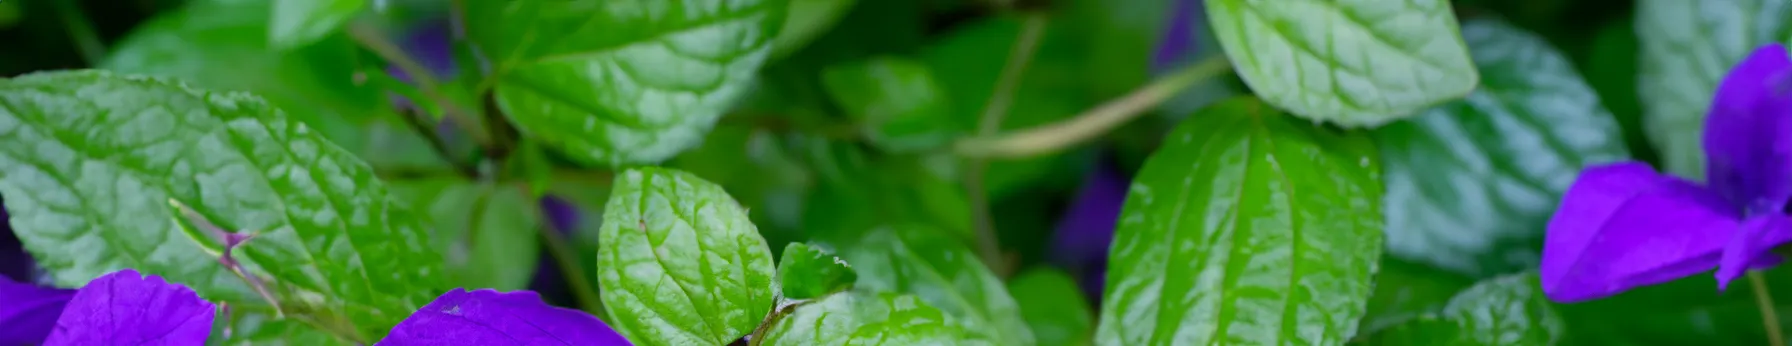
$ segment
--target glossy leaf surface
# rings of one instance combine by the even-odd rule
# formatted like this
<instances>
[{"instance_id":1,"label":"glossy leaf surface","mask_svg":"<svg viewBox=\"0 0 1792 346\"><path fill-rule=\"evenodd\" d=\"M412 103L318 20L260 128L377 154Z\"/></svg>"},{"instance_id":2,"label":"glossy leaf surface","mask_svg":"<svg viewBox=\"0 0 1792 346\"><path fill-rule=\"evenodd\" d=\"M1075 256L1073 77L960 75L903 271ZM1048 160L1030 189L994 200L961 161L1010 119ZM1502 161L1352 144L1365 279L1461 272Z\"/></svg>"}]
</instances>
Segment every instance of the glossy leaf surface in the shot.
<instances>
[{"instance_id":1,"label":"glossy leaf surface","mask_svg":"<svg viewBox=\"0 0 1792 346\"><path fill-rule=\"evenodd\" d=\"M1221 102L1191 116L1168 134L1166 141L1137 174L1124 205L1112 248L1096 341L1099 345L1272 344L1336 344L1355 334L1369 296L1382 245L1381 186L1373 145L1365 134L1340 132L1279 112L1258 100L1243 98Z\"/></svg>"}]
</instances>

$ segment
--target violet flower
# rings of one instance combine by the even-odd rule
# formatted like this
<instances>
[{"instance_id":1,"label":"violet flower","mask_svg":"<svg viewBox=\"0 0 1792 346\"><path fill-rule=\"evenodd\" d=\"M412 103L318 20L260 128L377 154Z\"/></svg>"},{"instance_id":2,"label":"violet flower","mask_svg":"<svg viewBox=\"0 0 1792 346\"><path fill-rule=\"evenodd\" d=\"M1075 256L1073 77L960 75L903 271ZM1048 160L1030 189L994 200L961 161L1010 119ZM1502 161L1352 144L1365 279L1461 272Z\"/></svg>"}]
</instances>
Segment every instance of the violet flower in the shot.
<instances>
[{"instance_id":1,"label":"violet flower","mask_svg":"<svg viewBox=\"0 0 1792 346\"><path fill-rule=\"evenodd\" d=\"M1169 22L1164 29L1163 34L1154 52L1151 66L1156 71L1167 71L1183 60L1193 52L1193 38L1195 18L1201 4L1200 0L1174 0L1173 8L1169 15Z\"/></svg>"},{"instance_id":2,"label":"violet flower","mask_svg":"<svg viewBox=\"0 0 1792 346\"><path fill-rule=\"evenodd\" d=\"M5 301L0 301L0 326L4 326L6 339L0 341L8 344L79 345L145 344L156 345L199 345L204 343L210 333L216 308L213 304L202 300L191 290L181 285L169 283L156 275L145 276L133 270L125 269L96 278L77 291L44 288L11 282L0 282Z\"/></svg>"},{"instance_id":3,"label":"violet flower","mask_svg":"<svg viewBox=\"0 0 1792 346\"><path fill-rule=\"evenodd\" d=\"M156 275L143 275L134 270L126 269L97 278L78 291L43 288L0 279L0 344L87 345L133 344L170 345L203 345L209 340L217 308L185 286L168 282ZM439 297L398 324L379 345L631 345L628 341L595 317L579 311L548 306L531 291L503 293L488 289L472 291L456 289Z\"/></svg>"},{"instance_id":4,"label":"violet flower","mask_svg":"<svg viewBox=\"0 0 1792 346\"><path fill-rule=\"evenodd\" d=\"M1792 195L1792 94L1792 59L1783 45L1773 44L1758 48L1730 71L1719 87L1707 115L1703 144L1707 157L1708 184L1704 186L1658 173L1643 163L1627 162L1588 168L1576 179L1547 227L1541 272L1541 288L1554 301L1569 302L1600 298L1638 287L1665 282L1715 269L1720 291L1749 269L1767 268L1782 261L1771 249L1792 240L1792 222L1785 210Z\"/></svg>"},{"instance_id":5,"label":"violet flower","mask_svg":"<svg viewBox=\"0 0 1792 346\"><path fill-rule=\"evenodd\" d=\"M1129 179L1107 160L1101 160L1088 176L1059 222L1053 247L1053 256L1072 273L1076 275L1085 293L1091 296L1100 296L1104 281L1109 249L1127 192Z\"/></svg>"}]
</instances>

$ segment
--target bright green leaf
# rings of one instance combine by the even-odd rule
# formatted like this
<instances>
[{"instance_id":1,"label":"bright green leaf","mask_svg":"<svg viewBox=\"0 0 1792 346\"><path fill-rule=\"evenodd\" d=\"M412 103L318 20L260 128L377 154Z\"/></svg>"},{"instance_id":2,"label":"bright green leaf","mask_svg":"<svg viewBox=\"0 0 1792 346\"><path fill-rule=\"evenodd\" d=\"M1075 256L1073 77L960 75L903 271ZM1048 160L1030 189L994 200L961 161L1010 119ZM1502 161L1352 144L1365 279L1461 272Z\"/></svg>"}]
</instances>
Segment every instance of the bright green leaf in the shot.
<instances>
[{"instance_id":1,"label":"bright green leaf","mask_svg":"<svg viewBox=\"0 0 1792 346\"><path fill-rule=\"evenodd\" d=\"M1050 268L1038 268L1021 273L1009 282L1008 287L1020 307L1023 320L1027 323L1039 345L1046 346L1076 346L1086 344L1093 336L1093 316L1089 303L1080 290L1074 278L1061 270Z\"/></svg>"},{"instance_id":2,"label":"bright green leaf","mask_svg":"<svg viewBox=\"0 0 1792 346\"><path fill-rule=\"evenodd\" d=\"M1541 38L1500 22L1481 20L1466 22L1462 29L1482 76L1482 87L1461 101L1440 106L1374 131L1384 163L1388 254L1479 277L1536 267L1544 229L1557 203L1584 166L1622 160L1628 157L1621 129L1595 93L1576 72L1568 60Z\"/></svg>"},{"instance_id":3,"label":"bright green leaf","mask_svg":"<svg viewBox=\"0 0 1792 346\"><path fill-rule=\"evenodd\" d=\"M1367 345L1554 345L1564 337L1564 322L1551 307L1551 302L1543 296L1535 273L1521 273L1508 275L1486 280L1458 294L1440 311L1422 316L1408 322L1377 333L1365 341Z\"/></svg>"},{"instance_id":4,"label":"bright green leaf","mask_svg":"<svg viewBox=\"0 0 1792 346\"><path fill-rule=\"evenodd\" d=\"M863 131L869 140L886 150L900 152L908 152L939 148L967 129L960 120L965 114L954 115L946 94L926 65L912 60L889 57L881 57L867 61L831 66L822 72L823 82L828 92L839 105L863 127Z\"/></svg>"},{"instance_id":5,"label":"bright green leaf","mask_svg":"<svg viewBox=\"0 0 1792 346\"><path fill-rule=\"evenodd\" d=\"M50 270L57 285L72 288L111 271L130 267L190 286L206 298L229 303L266 304L184 233L175 231L170 199L185 204L222 229L260 232L258 236L238 249L237 256L253 274L265 275L284 308L313 315L323 324L351 328L370 341L448 288L439 257L426 244L428 234L420 221L392 198L367 164L257 98L246 94L207 92L165 80L116 76L95 70L35 74L0 82L0 149L0 190L22 243Z\"/></svg>"},{"instance_id":6,"label":"bright green leaf","mask_svg":"<svg viewBox=\"0 0 1792 346\"><path fill-rule=\"evenodd\" d=\"M111 53L96 67L120 73L173 77L207 89L251 92L263 97L291 117L306 124L333 142L381 168L441 168L448 164L433 153L426 141L397 120L387 95L374 85L357 84L355 77L370 60L360 56L354 43L343 35L328 35L316 43L280 52L268 48L266 23L271 10L270 2L259 0L199 0L147 20L109 48Z\"/></svg>"},{"instance_id":7,"label":"bright green leaf","mask_svg":"<svg viewBox=\"0 0 1792 346\"><path fill-rule=\"evenodd\" d=\"M323 346L352 345L316 330L303 322L293 319L276 319L264 313L245 313L240 310L233 310L229 316L233 321L223 321L224 315L218 315L212 335L208 340L214 345L269 346ZM228 337L223 333L230 330Z\"/></svg>"},{"instance_id":8,"label":"bright green leaf","mask_svg":"<svg viewBox=\"0 0 1792 346\"><path fill-rule=\"evenodd\" d=\"M1239 75L1264 100L1304 118L1353 127L1373 127L1409 116L1420 110L1466 95L1476 87L1478 77L1457 29L1457 21L1447 0L1206 0L1211 26Z\"/></svg>"},{"instance_id":9,"label":"bright green leaf","mask_svg":"<svg viewBox=\"0 0 1792 346\"><path fill-rule=\"evenodd\" d=\"M351 18L367 6L369 0L273 0L266 33L269 45L277 50L303 46L316 41L338 29Z\"/></svg>"},{"instance_id":10,"label":"bright green leaf","mask_svg":"<svg viewBox=\"0 0 1792 346\"><path fill-rule=\"evenodd\" d=\"M1099 345L1338 344L1355 333L1369 296L1382 245L1381 187L1373 143L1365 134L1321 128L1250 98L1224 101L1193 115L1169 133L1163 146L1145 162L1128 193L1112 247L1097 339Z\"/></svg>"},{"instance_id":11,"label":"bright green leaf","mask_svg":"<svg viewBox=\"0 0 1792 346\"><path fill-rule=\"evenodd\" d=\"M632 341L644 344L727 344L753 331L774 305L777 289L771 252L742 208L719 186L682 171L654 168L638 168L622 171L616 176L599 235L598 273L599 289L612 326Z\"/></svg>"},{"instance_id":12,"label":"bright green leaf","mask_svg":"<svg viewBox=\"0 0 1792 346\"><path fill-rule=\"evenodd\" d=\"M940 230L920 226L878 227L851 245L842 247L842 254L860 273L859 287L876 291L915 294L932 306L960 319L971 331L991 340L1002 340L1004 344L1033 345L1034 340L1021 315L1017 304L1000 279L993 274L964 243L944 234Z\"/></svg>"},{"instance_id":13,"label":"bright green leaf","mask_svg":"<svg viewBox=\"0 0 1792 346\"><path fill-rule=\"evenodd\" d=\"M842 294L834 294L815 302L797 306L789 315L784 316L768 328L760 345L783 346L810 345L854 345L877 346L936 345L989 345L989 341L978 339L949 315L931 306L924 300L912 295L882 294L854 291Z\"/></svg>"},{"instance_id":14,"label":"bright green leaf","mask_svg":"<svg viewBox=\"0 0 1792 346\"><path fill-rule=\"evenodd\" d=\"M782 253L781 261L777 267L785 299L809 299L832 293L850 289L857 280L857 273L848 262L838 257L830 249L798 242L789 244Z\"/></svg>"},{"instance_id":15,"label":"bright green leaf","mask_svg":"<svg viewBox=\"0 0 1792 346\"><path fill-rule=\"evenodd\" d=\"M856 4L858 0L789 0L788 13L779 35L775 40L771 59L778 60L804 47L833 27Z\"/></svg>"},{"instance_id":16,"label":"bright green leaf","mask_svg":"<svg viewBox=\"0 0 1792 346\"><path fill-rule=\"evenodd\" d=\"M755 74L766 59L784 21L787 0L720 0L673 1L659 0L583 1L543 1L473 0L467 2L467 32L490 60L498 80L494 88L496 105L523 132L583 163L615 165L659 162L696 145L724 111L746 93Z\"/></svg>"},{"instance_id":17,"label":"bright green leaf","mask_svg":"<svg viewBox=\"0 0 1792 346\"><path fill-rule=\"evenodd\" d=\"M433 246L443 255L450 275L458 286L470 289L490 288L506 291L525 289L535 273L541 251L537 236L540 223L535 205L518 186L480 184L452 178L393 182L392 192L412 205L414 210L424 211L434 221Z\"/></svg>"},{"instance_id":18,"label":"bright green leaf","mask_svg":"<svg viewBox=\"0 0 1792 346\"><path fill-rule=\"evenodd\" d=\"M1792 2L1768 0L1638 0L1635 27L1639 47L1640 71L1636 83L1643 107L1643 128L1660 154L1666 172L1698 180L1704 177L1704 155L1701 144L1705 115L1718 84L1732 66L1761 45L1774 42L1785 42L1792 37Z\"/></svg>"}]
</instances>

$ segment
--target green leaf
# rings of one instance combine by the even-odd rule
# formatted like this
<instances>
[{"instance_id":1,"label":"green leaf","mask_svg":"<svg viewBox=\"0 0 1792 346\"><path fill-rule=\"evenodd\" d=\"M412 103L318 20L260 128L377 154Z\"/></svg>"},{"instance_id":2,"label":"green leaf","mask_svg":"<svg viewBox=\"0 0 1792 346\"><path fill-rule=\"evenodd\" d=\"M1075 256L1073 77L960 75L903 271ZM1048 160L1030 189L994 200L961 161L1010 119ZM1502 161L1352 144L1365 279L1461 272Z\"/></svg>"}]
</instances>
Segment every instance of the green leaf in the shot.
<instances>
[{"instance_id":1,"label":"green leaf","mask_svg":"<svg viewBox=\"0 0 1792 346\"><path fill-rule=\"evenodd\" d=\"M474 0L467 2L467 31L491 61L497 80L494 90L497 107L523 132L583 163L616 165L659 162L695 145L729 106L746 93L756 72L766 59L784 21L787 0L703 1L632 0L593 2Z\"/></svg>"},{"instance_id":2,"label":"green leaf","mask_svg":"<svg viewBox=\"0 0 1792 346\"><path fill-rule=\"evenodd\" d=\"M316 41L339 29L342 25L367 6L369 0L272 0L273 4L269 17L266 33L269 44L276 49L284 49L306 45Z\"/></svg>"},{"instance_id":3,"label":"green leaf","mask_svg":"<svg viewBox=\"0 0 1792 346\"><path fill-rule=\"evenodd\" d=\"M1456 19L1447 0L1382 1L1378 0L1215 0L1206 2L1211 26L1239 75L1263 99L1300 117L1352 127L1373 127L1409 116L1418 111L1466 95L1476 87L1478 77L1458 32Z\"/></svg>"},{"instance_id":4,"label":"green leaf","mask_svg":"<svg viewBox=\"0 0 1792 346\"><path fill-rule=\"evenodd\" d=\"M424 139L399 122L385 93L375 86L355 83L356 77L371 60L361 57L355 44L344 35L331 34L312 44L283 51L270 50L266 26L272 9L271 2L256 0L199 0L147 20L109 48L111 52L97 67L120 73L172 77L207 89L251 92L263 97L294 119L305 123L333 142L381 168L444 168L449 166L435 154Z\"/></svg>"},{"instance_id":5,"label":"green leaf","mask_svg":"<svg viewBox=\"0 0 1792 346\"><path fill-rule=\"evenodd\" d=\"M857 274L850 264L837 256L827 248L796 242L788 245L782 253L782 258L777 270L782 286L784 298L791 299L808 299L850 289L857 280Z\"/></svg>"},{"instance_id":6,"label":"green leaf","mask_svg":"<svg viewBox=\"0 0 1792 346\"><path fill-rule=\"evenodd\" d=\"M1390 255L1433 265L1478 278L1537 266L1544 229L1557 203L1583 167L1627 159L1623 132L1592 89L1580 77L1567 59L1540 37L1496 21L1478 20L1468 22L1461 28L1483 77L1482 87L1463 100L1440 106L1374 131L1384 164L1387 248Z\"/></svg>"},{"instance_id":7,"label":"green leaf","mask_svg":"<svg viewBox=\"0 0 1792 346\"><path fill-rule=\"evenodd\" d=\"M1722 292L1715 291L1711 276L1697 275L1658 285L1640 287L1612 297L1580 303L1560 305L1556 308L1568 325L1570 345L1646 346L1651 345L1754 345L1769 344L1760 309L1755 299L1753 285L1737 284ZM1792 271L1782 270L1763 271L1771 295L1777 298L1792 296ZM1792 304L1783 299L1777 299L1774 309L1779 316L1792 315ZM1778 325L1781 330L1792 329L1792 320L1781 318Z\"/></svg>"},{"instance_id":8,"label":"green leaf","mask_svg":"<svg viewBox=\"0 0 1792 346\"><path fill-rule=\"evenodd\" d=\"M616 176L599 237L598 276L600 293L613 326L628 339L643 344L727 344L751 332L774 305L777 291L770 251L743 209L719 186L682 171L654 168L638 168L626 170Z\"/></svg>"},{"instance_id":9,"label":"green leaf","mask_svg":"<svg viewBox=\"0 0 1792 346\"><path fill-rule=\"evenodd\" d=\"M1382 245L1381 186L1373 144L1365 134L1326 129L1277 111L1253 98L1226 100L1193 115L1170 132L1163 146L1144 163L1128 194L1113 242L1096 341L1100 345L1239 344L1338 344L1355 333L1369 296Z\"/></svg>"},{"instance_id":10,"label":"green leaf","mask_svg":"<svg viewBox=\"0 0 1792 346\"><path fill-rule=\"evenodd\" d=\"M214 345L236 345L249 346L258 345L267 346L274 345L319 346L352 345L322 332L294 319L277 319L265 313L243 313L238 310L233 310L229 321L224 321L221 314L208 341ZM226 330L230 331L228 337L224 336ZM224 323L231 323L227 326L223 326Z\"/></svg>"},{"instance_id":11,"label":"green leaf","mask_svg":"<svg viewBox=\"0 0 1792 346\"><path fill-rule=\"evenodd\" d=\"M1781 1L1746 0L1718 0L1690 2L1671 0L1644 0L1638 2L1635 25L1640 51L1638 55L1640 70L1636 83L1643 107L1643 128L1660 154L1666 172L1698 181L1704 177L1704 155L1701 144L1705 115L1718 84L1730 68L1763 43L1786 42L1792 35L1792 3Z\"/></svg>"},{"instance_id":12,"label":"green leaf","mask_svg":"<svg viewBox=\"0 0 1792 346\"><path fill-rule=\"evenodd\" d=\"M871 142L888 151L909 152L939 148L968 128L960 119L970 114L954 115L946 94L926 65L912 60L890 57L881 57L865 61L832 66L824 70L822 76L825 87L836 102L863 127L863 131Z\"/></svg>"},{"instance_id":13,"label":"green leaf","mask_svg":"<svg viewBox=\"0 0 1792 346\"><path fill-rule=\"evenodd\" d=\"M781 346L810 345L863 345L867 346L932 345L989 345L987 340L978 339L949 315L931 306L924 300L912 295L881 294L857 291L831 295L812 303L797 306L791 314L783 317L768 328L761 345Z\"/></svg>"},{"instance_id":14,"label":"green leaf","mask_svg":"<svg viewBox=\"0 0 1792 346\"><path fill-rule=\"evenodd\" d=\"M237 257L252 274L268 276L270 289L286 310L311 315L323 325L353 328L364 341L375 339L447 288L439 256L426 246L428 234L419 220L391 197L368 165L252 95L198 90L162 79L116 76L96 70L34 74L0 82L0 149L0 178L0 190L20 239L62 287L77 287L105 273L129 267L189 286L208 299L235 304L266 305L185 233L174 230L176 216L168 207L170 199L182 203L223 229L260 233L238 249Z\"/></svg>"},{"instance_id":15,"label":"green leaf","mask_svg":"<svg viewBox=\"0 0 1792 346\"><path fill-rule=\"evenodd\" d=\"M1015 302L1000 279L980 262L976 254L961 242L936 229L912 225L895 227L882 227L870 232L853 244L842 248L842 254L860 273L859 287L875 291L914 294L929 304L961 320L970 331L991 340L1003 340L1005 344L1032 345L1034 340Z\"/></svg>"},{"instance_id":16,"label":"green leaf","mask_svg":"<svg viewBox=\"0 0 1792 346\"><path fill-rule=\"evenodd\" d=\"M830 29L852 9L858 0L789 0L788 13L779 35L774 41L774 48L771 54L773 60L781 59L803 48Z\"/></svg>"},{"instance_id":17,"label":"green leaf","mask_svg":"<svg viewBox=\"0 0 1792 346\"><path fill-rule=\"evenodd\" d=\"M1009 282L1008 288L1019 305L1023 319L1031 330L1034 337L1040 346L1074 346L1087 344L1093 335L1093 315L1088 302L1071 276L1061 270L1050 268L1038 268L1021 273Z\"/></svg>"},{"instance_id":18,"label":"green leaf","mask_svg":"<svg viewBox=\"0 0 1792 346\"><path fill-rule=\"evenodd\" d=\"M490 288L506 291L526 289L535 272L541 249L536 233L540 223L535 204L519 186L482 184L453 178L439 178L427 180L394 182L391 191L418 210L426 212L434 222L432 244L444 257L450 275L458 286L469 289Z\"/></svg>"},{"instance_id":19,"label":"green leaf","mask_svg":"<svg viewBox=\"0 0 1792 346\"><path fill-rule=\"evenodd\" d=\"M1455 296L1441 311L1423 316L1379 333L1366 340L1366 344L1375 345L1553 345L1563 339L1565 329L1563 319L1558 316L1542 293L1535 273L1523 273L1503 276L1484 281Z\"/></svg>"},{"instance_id":20,"label":"green leaf","mask_svg":"<svg viewBox=\"0 0 1792 346\"><path fill-rule=\"evenodd\" d=\"M1392 256L1384 256L1374 280L1375 288L1370 298L1359 334L1368 334L1439 310L1456 294L1474 284L1473 279L1454 273L1399 259Z\"/></svg>"}]
</instances>

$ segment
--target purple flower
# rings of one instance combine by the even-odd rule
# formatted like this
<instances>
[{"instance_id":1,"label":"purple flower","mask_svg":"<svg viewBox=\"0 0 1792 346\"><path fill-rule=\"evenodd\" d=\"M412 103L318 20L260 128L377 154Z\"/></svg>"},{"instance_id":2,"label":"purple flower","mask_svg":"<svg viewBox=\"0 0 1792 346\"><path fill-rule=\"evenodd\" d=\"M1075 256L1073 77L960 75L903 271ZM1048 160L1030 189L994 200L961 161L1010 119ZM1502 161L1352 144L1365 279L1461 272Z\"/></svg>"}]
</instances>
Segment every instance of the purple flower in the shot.
<instances>
[{"instance_id":1,"label":"purple flower","mask_svg":"<svg viewBox=\"0 0 1792 346\"><path fill-rule=\"evenodd\" d=\"M1704 186L1658 173L1642 163L1628 162L1588 168L1570 188L1547 228L1540 281L1547 296L1561 303L1608 297L1635 287L1657 284L1715 269L1720 290L1748 270L1777 265L1781 259L1768 251L1792 240L1792 220L1786 214L1787 201L1792 197L1792 94L1792 59L1783 45L1773 44L1759 48L1732 69L1719 87L1707 115L1703 144L1707 157L1708 184Z\"/></svg>"},{"instance_id":2,"label":"purple flower","mask_svg":"<svg viewBox=\"0 0 1792 346\"><path fill-rule=\"evenodd\" d=\"M1200 2L1199 0L1174 0L1173 8L1169 15L1169 22L1165 29L1153 56L1152 65L1153 69L1159 71L1166 71L1192 53L1193 49L1193 42L1194 24Z\"/></svg>"},{"instance_id":3,"label":"purple flower","mask_svg":"<svg viewBox=\"0 0 1792 346\"><path fill-rule=\"evenodd\" d=\"M159 276L141 274L134 270L126 269L97 278L78 291L44 288L0 279L0 344L87 345L140 344L159 345L204 345L211 333L217 308L184 286L167 282ZM503 293L492 290L469 291L457 289L441 296L400 323L380 345L631 345L597 318L579 311L547 306L534 293L526 291Z\"/></svg>"},{"instance_id":4,"label":"purple flower","mask_svg":"<svg viewBox=\"0 0 1792 346\"><path fill-rule=\"evenodd\" d=\"M47 288L12 281L4 277L0 277L0 326L6 326L0 329L0 345L40 344L48 337L65 305L75 296L75 291L70 290Z\"/></svg>"},{"instance_id":5,"label":"purple flower","mask_svg":"<svg viewBox=\"0 0 1792 346\"><path fill-rule=\"evenodd\" d=\"M145 276L133 270L126 269L99 277L77 291L38 287L9 281L0 283L0 343L9 344L78 345L130 344L135 345L203 345L210 332L216 309L213 304L202 300L191 290L181 285L168 283L156 275Z\"/></svg>"},{"instance_id":6,"label":"purple flower","mask_svg":"<svg viewBox=\"0 0 1792 346\"><path fill-rule=\"evenodd\" d=\"M1102 160L1089 175L1059 222L1052 256L1078 276L1085 292L1093 296L1099 296L1103 284L1106 262L1116 226L1128 188L1129 180L1109 162Z\"/></svg>"},{"instance_id":7,"label":"purple flower","mask_svg":"<svg viewBox=\"0 0 1792 346\"><path fill-rule=\"evenodd\" d=\"M526 291L503 293L488 289L469 292L463 289L457 289L441 296L416 312L393 329L389 336L377 344L398 346L409 345L631 345L628 341L597 318L580 311L548 306L534 293Z\"/></svg>"}]
</instances>

